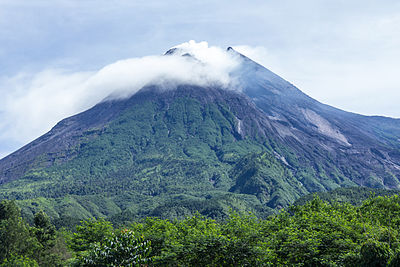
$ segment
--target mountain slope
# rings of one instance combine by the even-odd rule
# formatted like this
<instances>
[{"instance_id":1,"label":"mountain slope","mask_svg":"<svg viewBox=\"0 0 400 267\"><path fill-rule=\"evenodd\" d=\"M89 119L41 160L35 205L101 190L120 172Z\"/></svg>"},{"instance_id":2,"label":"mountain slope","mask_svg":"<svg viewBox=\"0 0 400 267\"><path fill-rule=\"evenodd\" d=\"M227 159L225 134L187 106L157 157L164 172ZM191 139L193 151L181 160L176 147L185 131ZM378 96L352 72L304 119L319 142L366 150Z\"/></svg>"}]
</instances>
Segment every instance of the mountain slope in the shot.
<instances>
[{"instance_id":1,"label":"mountain slope","mask_svg":"<svg viewBox=\"0 0 400 267\"><path fill-rule=\"evenodd\" d=\"M240 210L251 210L261 215L269 214L273 209L287 206L301 196L311 192L331 190L338 187L359 185L381 188L398 188L400 184L400 121L388 118L363 116L342 111L320 103L304 94L300 90L262 66L228 48L227 53L239 57L241 64L231 74L235 82L228 88L215 84L203 87L188 84L156 86L147 86L127 99L107 100L80 114L61 121L48 133L0 161L0 198L20 199L26 214L41 208L51 211L54 217L68 217L112 216L121 220L143 216L180 217L197 210L208 216L219 217L227 213L230 207ZM192 56L184 51L174 50L167 52L168 56Z\"/></svg>"},{"instance_id":2,"label":"mountain slope","mask_svg":"<svg viewBox=\"0 0 400 267\"><path fill-rule=\"evenodd\" d=\"M343 174L359 185L395 188L399 186L398 180L400 173L399 157L400 141L400 120L376 116L369 117L343 111L321 103L309 97L292 85L263 67L244 57L245 64L239 70L243 92L252 99L257 106L272 120L272 126L286 145L295 149L297 155L300 159L302 165L315 164L323 165L328 173L334 172L329 162L333 163L335 168L341 169Z\"/></svg>"}]
</instances>

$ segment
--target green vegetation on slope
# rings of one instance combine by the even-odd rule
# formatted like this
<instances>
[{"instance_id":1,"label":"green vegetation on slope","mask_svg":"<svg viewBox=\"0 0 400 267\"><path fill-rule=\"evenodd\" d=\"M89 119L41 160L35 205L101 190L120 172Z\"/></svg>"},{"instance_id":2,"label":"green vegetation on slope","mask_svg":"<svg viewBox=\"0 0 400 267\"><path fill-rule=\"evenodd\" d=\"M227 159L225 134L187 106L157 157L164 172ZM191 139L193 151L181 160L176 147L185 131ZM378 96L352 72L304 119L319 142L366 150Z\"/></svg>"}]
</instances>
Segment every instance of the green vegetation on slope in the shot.
<instances>
[{"instance_id":1,"label":"green vegetation on slope","mask_svg":"<svg viewBox=\"0 0 400 267\"><path fill-rule=\"evenodd\" d=\"M256 154L254 153L246 156L237 163L231 171L231 177L235 177L236 183L231 189L231 191L244 194L249 194L257 196L261 203L273 208L278 207L286 207L292 203L302 195L307 193L307 189L298 181L295 178L291 170L283 163L274 156L267 153Z\"/></svg>"},{"instance_id":2,"label":"green vegetation on slope","mask_svg":"<svg viewBox=\"0 0 400 267\"><path fill-rule=\"evenodd\" d=\"M156 196L167 192L175 194L190 192L204 192L217 189L228 189L232 182L228 176L229 162L251 152L261 151L265 149L262 145L250 140L236 140L233 134L235 125L232 116L224 107L212 104L204 106L192 99L178 99L165 110L158 107L156 103L147 102L128 110L112 123L96 138L89 138L86 142L84 137L77 150L75 158L66 163L31 171L22 178L14 182L2 186L1 192L3 196L25 199L42 196L50 198L61 197L67 194L78 195L86 195L104 193L115 195L132 190L145 195ZM91 130L88 135L92 134Z\"/></svg>"},{"instance_id":3,"label":"green vegetation on slope","mask_svg":"<svg viewBox=\"0 0 400 267\"><path fill-rule=\"evenodd\" d=\"M0 188L0 198L17 199L24 212L24 217L31 221L34 213L41 209L45 210L51 217L67 226L78 219L105 217L121 220L127 217L131 220L139 217L156 216L163 218L181 218L192 215L197 209L203 214L212 218L227 216L229 209L252 211L264 217L271 214L271 209L263 206L259 198L244 194L229 193L237 178L235 174L229 172L238 160L252 153L272 153L268 147L254 139L240 137L236 131L237 123L235 115L222 103L202 103L195 99L182 97L176 99L167 105L156 101L148 101L128 109L103 129L90 129L81 139L79 144L66 154L76 156L68 162L57 161L57 157L61 158L66 155L43 155L38 161L37 165L42 167L31 170L24 177L4 185ZM296 193L283 201L286 205L300 194ZM43 167L50 158L55 163L49 167Z\"/></svg>"},{"instance_id":4,"label":"green vegetation on slope","mask_svg":"<svg viewBox=\"0 0 400 267\"><path fill-rule=\"evenodd\" d=\"M59 227L70 227L83 219L104 217L116 223L130 221L149 216L172 219L193 215L197 211L210 218L220 219L227 216L229 210L254 212L258 217L266 217L276 209L287 207L301 196L311 192L331 190L341 186L356 186L349 177L359 177L355 169L338 170L333 160L308 144L304 144L305 155L296 153L267 131L266 136L260 135L260 121L253 118L244 123L243 114L237 114L246 103L230 101L223 99L209 101L188 96L175 96L169 99L162 95L133 103L104 127L87 129L78 139L77 144L68 151L63 151L56 154L42 154L23 177L0 186L0 199L16 199L23 211L23 216L31 222L36 211L44 210ZM242 118L241 132L238 117Z\"/></svg>"}]
</instances>

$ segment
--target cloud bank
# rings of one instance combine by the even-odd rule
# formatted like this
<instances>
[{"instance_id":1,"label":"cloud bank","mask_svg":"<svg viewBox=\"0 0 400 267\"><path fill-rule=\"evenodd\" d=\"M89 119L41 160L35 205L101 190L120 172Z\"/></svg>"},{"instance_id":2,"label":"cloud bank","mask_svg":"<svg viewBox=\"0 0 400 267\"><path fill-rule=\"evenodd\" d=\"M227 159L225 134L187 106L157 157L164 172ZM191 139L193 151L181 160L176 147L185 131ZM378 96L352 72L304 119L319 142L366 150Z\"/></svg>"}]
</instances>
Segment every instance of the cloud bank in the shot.
<instances>
[{"instance_id":1,"label":"cloud bank","mask_svg":"<svg viewBox=\"0 0 400 267\"><path fill-rule=\"evenodd\" d=\"M121 60L106 66L97 71L77 72L69 72L65 70L55 69L45 70L35 74L23 73L13 77L1 78L0 83L0 92L7 92L4 97L0 99L0 112L3 119L0 123L0 141L10 139L25 143L39 136L47 131L59 121L64 118L85 110L106 98L124 98L129 97L148 84L181 83L198 85L202 86L211 84L228 85L230 81L229 73L239 64L239 60L233 55L218 47L210 46L205 42L190 41L173 47L173 54L168 55L150 56Z\"/></svg>"}]
</instances>

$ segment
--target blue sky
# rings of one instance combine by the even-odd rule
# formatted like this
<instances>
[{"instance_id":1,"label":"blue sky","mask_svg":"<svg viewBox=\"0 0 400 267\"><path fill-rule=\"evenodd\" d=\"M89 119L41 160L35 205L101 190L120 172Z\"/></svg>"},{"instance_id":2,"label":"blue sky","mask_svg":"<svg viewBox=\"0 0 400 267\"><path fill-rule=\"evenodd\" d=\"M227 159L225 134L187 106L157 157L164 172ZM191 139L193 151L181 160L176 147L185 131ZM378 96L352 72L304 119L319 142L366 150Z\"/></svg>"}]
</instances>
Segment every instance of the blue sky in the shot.
<instances>
[{"instance_id":1,"label":"blue sky","mask_svg":"<svg viewBox=\"0 0 400 267\"><path fill-rule=\"evenodd\" d=\"M55 122L70 114L62 108L76 105L75 112L84 107L84 100L73 98L55 100L50 109L40 109L27 103L22 108L11 104L30 94L31 101L46 107L46 95L34 93L35 88L46 83L47 96L60 88L68 90L67 86L78 84L86 75L118 60L161 54L171 47L189 40L206 41L212 46L226 47L233 46L291 82L311 96L323 102L346 110L369 115L382 115L400 118L398 103L400 96L400 9L400 1L326 1L322 0L284 1L240 1L230 0L208 1L154 1L70 0L66 1L14 0L0 0L0 103L0 158L49 130ZM34 118L30 114L33 108L37 113ZM50 113L55 115L47 118Z\"/></svg>"}]
</instances>

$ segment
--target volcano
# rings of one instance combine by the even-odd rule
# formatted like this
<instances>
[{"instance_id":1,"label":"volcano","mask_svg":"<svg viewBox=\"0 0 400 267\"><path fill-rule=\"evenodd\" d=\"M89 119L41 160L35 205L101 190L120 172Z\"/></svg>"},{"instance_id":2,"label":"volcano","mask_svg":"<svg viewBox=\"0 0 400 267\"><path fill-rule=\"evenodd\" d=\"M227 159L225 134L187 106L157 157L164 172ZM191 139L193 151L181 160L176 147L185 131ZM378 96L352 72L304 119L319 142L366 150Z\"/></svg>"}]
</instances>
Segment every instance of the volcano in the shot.
<instances>
[{"instance_id":1,"label":"volcano","mask_svg":"<svg viewBox=\"0 0 400 267\"><path fill-rule=\"evenodd\" d=\"M213 83L203 85L184 83L148 84L132 95L124 99L108 98L90 109L61 121L48 132L0 161L0 198L17 199L27 218L40 209L61 222L92 217L106 217L116 220L128 220L148 216L157 216L165 218L180 218L198 211L207 216L216 218L225 216L231 210L252 211L261 216L265 216L292 203L301 196L314 192L327 191L340 187L357 186L400 189L400 119L354 114L321 103L306 95L293 85L269 70L229 47L224 53L237 59L239 63L229 74L233 81L224 85ZM187 57L198 64L204 64L199 58L184 49L172 48L165 53L164 57Z\"/></svg>"}]
</instances>

